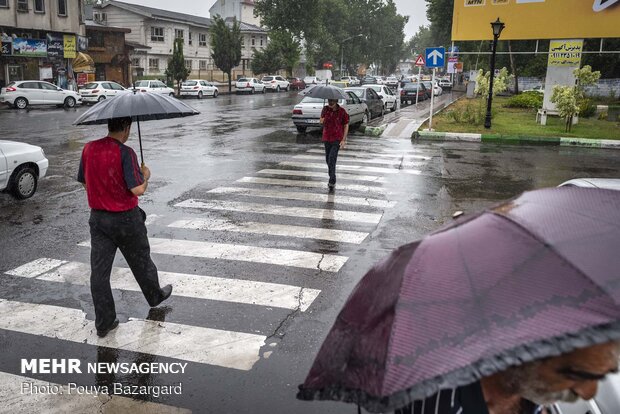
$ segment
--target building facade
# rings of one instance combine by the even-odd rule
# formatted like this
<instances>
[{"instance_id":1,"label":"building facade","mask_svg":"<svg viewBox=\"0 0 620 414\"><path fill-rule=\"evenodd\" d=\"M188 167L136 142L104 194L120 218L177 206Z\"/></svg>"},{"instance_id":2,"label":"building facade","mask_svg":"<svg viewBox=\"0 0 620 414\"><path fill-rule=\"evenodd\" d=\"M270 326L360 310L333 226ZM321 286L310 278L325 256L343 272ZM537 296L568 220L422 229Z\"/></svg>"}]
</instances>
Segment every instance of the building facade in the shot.
<instances>
[{"instance_id":1,"label":"building facade","mask_svg":"<svg viewBox=\"0 0 620 414\"><path fill-rule=\"evenodd\" d=\"M0 84L5 85L13 81L33 79L50 81L64 88L73 88L75 84L72 63L79 53L85 51L87 46L81 0L0 0L0 31L2 39L2 51L0 57Z\"/></svg>"},{"instance_id":2,"label":"building facade","mask_svg":"<svg viewBox=\"0 0 620 414\"><path fill-rule=\"evenodd\" d=\"M218 15L225 19L235 17L239 21L255 26L260 27L261 23L260 19L254 15L254 0L217 0L214 5L210 8L209 12L211 17Z\"/></svg>"},{"instance_id":3,"label":"building facade","mask_svg":"<svg viewBox=\"0 0 620 414\"><path fill-rule=\"evenodd\" d=\"M125 34L126 41L133 49L129 56L131 61L131 75L133 79L156 78L161 79L165 78L165 71L169 60L172 56L174 39L183 38L186 66L191 70L190 77L219 81L223 81L227 78L213 63L209 31L213 23L209 18L179 13L111 0L93 10L100 20L105 20L108 25L130 29L130 32ZM249 63L252 53L252 42L256 49L266 46L267 38L266 32L258 27L245 24L241 26L244 39L242 51L243 59L239 67L235 69L233 77L250 75Z\"/></svg>"},{"instance_id":4,"label":"building facade","mask_svg":"<svg viewBox=\"0 0 620 414\"><path fill-rule=\"evenodd\" d=\"M90 20L86 19L85 23L88 40L88 54L92 58L94 66L94 73L91 80L103 81L104 80L113 81L129 87L132 83L131 62L129 55L134 51L131 46L126 44L125 37L127 33L130 33L130 29L116 27L108 25L106 22Z\"/></svg>"}]
</instances>

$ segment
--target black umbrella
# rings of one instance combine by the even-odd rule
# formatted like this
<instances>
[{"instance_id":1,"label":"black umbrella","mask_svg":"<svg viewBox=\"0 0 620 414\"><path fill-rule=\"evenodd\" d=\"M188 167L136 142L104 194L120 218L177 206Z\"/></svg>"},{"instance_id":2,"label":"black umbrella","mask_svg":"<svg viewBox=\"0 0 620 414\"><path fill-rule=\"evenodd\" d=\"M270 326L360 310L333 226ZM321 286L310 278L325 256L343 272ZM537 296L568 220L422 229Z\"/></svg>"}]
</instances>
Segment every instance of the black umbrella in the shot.
<instances>
[{"instance_id":1,"label":"black umbrella","mask_svg":"<svg viewBox=\"0 0 620 414\"><path fill-rule=\"evenodd\" d=\"M301 92L299 94L310 97L328 100L332 99L334 100L349 99L349 98L345 91L341 88L330 85L317 85Z\"/></svg>"},{"instance_id":2,"label":"black umbrella","mask_svg":"<svg viewBox=\"0 0 620 414\"><path fill-rule=\"evenodd\" d=\"M157 120L197 115L200 113L191 107L175 98L165 95L146 92L137 92L134 88L133 93L126 93L118 96L111 99L107 99L97 104L80 116L73 124L76 125L82 125L105 124L110 119L117 118L130 117L137 122L138 129L141 160L144 164L140 127L140 121Z\"/></svg>"}]
</instances>

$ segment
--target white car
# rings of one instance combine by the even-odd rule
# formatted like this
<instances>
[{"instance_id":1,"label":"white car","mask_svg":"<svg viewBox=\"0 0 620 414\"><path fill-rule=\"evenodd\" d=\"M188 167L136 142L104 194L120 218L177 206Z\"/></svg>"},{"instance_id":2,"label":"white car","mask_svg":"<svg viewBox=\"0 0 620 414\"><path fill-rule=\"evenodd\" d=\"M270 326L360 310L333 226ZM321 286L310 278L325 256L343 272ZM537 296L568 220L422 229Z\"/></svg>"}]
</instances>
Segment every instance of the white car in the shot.
<instances>
[{"instance_id":1,"label":"white car","mask_svg":"<svg viewBox=\"0 0 620 414\"><path fill-rule=\"evenodd\" d=\"M290 82L285 79L281 76L277 75L270 75L262 78L261 80L264 85L266 89L271 90L275 92L279 92L280 90L289 91L290 87Z\"/></svg>"},{"instance_id":2,"label":"white car","mask_svg":"<svg viewBox=\"0 0 620 414\"><path fill-rule=\"evenodd\" d=\"M131 93L130 91L119 84L111 81L98 81L88 83L81 88L80 89L80 93L83 103L96 103L108 98L112 98L120 94Z\"/></svg>"},{"instance_id":3,"label":"white car","mask_svg":"<svg viewBox=\"0 0 620 414\"><path fill-rule=\"evenodd\" d=\"M262 82L255 78L241 78L237 80L235 85L237 93L241 93L246 92L252 94L257 93L255 92L265 93L266 89L265 85Z\"/></svg>"},{"instance_id":4,"label":"white car","mask_svg":"<svg viewBox=\"0 0 620 414\"><path fill-rule=\"evenodd\" d=\"M307 86L320 84L325 83L318 78L319 77L313 76L306 76L303 80L306 85Z\"/></svg>"},{"instance_id":5,"label":"white car","mask_svg":"<svg viewBox=\"0 0 620 414\"><path fill-rule=\"evenodd\" d=\"M352 76L351 79L352 79L352 83L351 86L360 86L361 84L361 80L355 76Z\"/></svg>"},{"instance_id":6,"label":"white car","mask_svg":"<svg viewBox=\"0 0 620 414\"><path fill-rule=\"evenodd\" d=\"M359 82L355 77L349 76L342 76L340 80L343 82L347 82L348 86L358 86Z\"/></svg>"},{"instance_id":7,"label":"white car","mask_svg":"<svg viewBox=\"0 0 620 414\"><path fill-rule=\"evenodd\" d=\"M545 89L544 85L538 85L534 87L529 89L524 90L521 92L535 92L540 94L544 94L545 90Z\"/></svg>"},{"instance_id":8,"label":"white car","mask_svg":"<svg viewBox=\"0 0 620 414\"><path fill-rule=\"evenodd\" d=\"M439 80L439 86L444 90L448 90L452 89L452 83L450 79L444 79L446 78Z\"/></svg>"},{"instance_id":9,"label":"white car","mask_svg":"<svg viewBox=\"0 0 620 414\"><path fill-rule=\"evenodd\" d=\"M397 109L397 104L398 98L387 85L364 85L364 87L373 89L381 98L383 102L385 107L385 111L390 110L393 112Z\"/></svg>"},{"instance_id":10,"label":"white car","mask_svg":"<svg viewBox=\"0 0 620 414\"><path fill-rule=\"evenodd\" d=\"M0 140L0 191L9 191L16 199L26 199L33 196L37 188L38 180L44 177L47 171L49 163L42 148L37 146L11 141Z\"/></svg>"},{"instance_id":11,"label":"white car","mask_svg":"<svg viewBox=\"0 0 620 414\"><path fill-rule=\"evenodd\" d=\"M156 80L141 80L134 83L135 88L140 92L146 92L157 93L171 96L175 96L175 92L173 88L168 87L167 85L160 81Z\"/></svg>"},{"instance_id":12,"label":"white car","mask_svg":"<svg viewBox=\"0 0 620 414\"><path fill-rule=\"evenodd\" d=\"M18 109L24 109L31 105L55 105L59 106L63 105L68 108L72 108L82 103L82 96L76 92L60 88L48 82L35 80L28 80L26 81L18 81L9 83L6 87L1 89L0 94L0 102L14 107Z\"/></svg>"},{"instance_id":13,"label":"white car","mask_svg":"<svg viewBox=\"0 0 620 414\"><path fill-rule=\"evenodd\" d=\"M219 92L218 88L210 82L203 80L196 79L194 80L187 80L182 82L180 92L180 97L196 97L197 99L201 99L205 96L211 96L215 98L218 96Z\"/></svg>"},{"instance_id":14,"label":"white car","mask_svg":"<svg viewBox=\"0 0 620 414\"><path fill-rule=\"evenodd\" d=\"M398 86L399 82L397 78L395 77L387 77L385 81L385 85L395 88Z\"/></svg>"},{"instance_id":15,"label":"white car","mask_svg":"<svg viewBox=\"0 0 620 414\"><path fill-rule=\"evenodd\" d=\"M298 132L302 133L306 132L307 128L322 128L320 121L320 116L325 104L325 100L318 98L314 98L305 96L299 104L295 105L293 109L292 118L294 124ZM361 101L359 97L354 92L346 92L350 99L346 100L342 99L338 104L346 110L350 118L349 123L353 126L358 126L367 123L370 118L370 114L367 105Z\"/></svg>"}]
</instances>

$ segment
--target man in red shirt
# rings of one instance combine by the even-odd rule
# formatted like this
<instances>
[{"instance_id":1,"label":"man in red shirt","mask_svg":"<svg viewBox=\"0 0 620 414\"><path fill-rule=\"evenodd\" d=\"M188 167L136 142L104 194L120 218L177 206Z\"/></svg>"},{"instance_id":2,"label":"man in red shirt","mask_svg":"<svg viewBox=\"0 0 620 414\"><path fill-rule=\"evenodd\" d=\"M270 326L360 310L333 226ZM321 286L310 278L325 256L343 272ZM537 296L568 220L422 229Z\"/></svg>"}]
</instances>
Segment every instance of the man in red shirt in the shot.
<instances>
[{"instance_id":1,"label":"man in red shirt","mask_svg":"<svg viewBox=\"0 0 620 414\"><path fill-rule=\"evenodd\" d=\"M146 214L138 206L138 196L145 194L151 174L147 166L139 167L135 152L125 144L129 137L132 121L129 117L109 119L108 124L109 136L86 144L83 150L77 178L85 187L91 212L89 221L91 237L91 290L95 311L95 324L98 336L103 337L120 324L116 316L114 300L110 284L111 271L117 249L120 249L150 306L157 306L171 295L172 289L171 285L160 288L157 269L150 256L150 248L145 224Z\"/></svg>"},{"instance_id":2,"label":"man in red shirt","mask_svg":"<svg viewBox=\"0 0 620 414\"><path fill-rule=\"evenodd\" d=\"M336 180L336 165L338 153L340 149L345 147L349 128L349 116L345 109L339 106L338 101L330 99L327 106L323 108L319 122L323 125L323 131L322 140L325 146L326 162L328 166L329 178L328 186L331 191L335 188Z\"/></svg>"}]
</instances>

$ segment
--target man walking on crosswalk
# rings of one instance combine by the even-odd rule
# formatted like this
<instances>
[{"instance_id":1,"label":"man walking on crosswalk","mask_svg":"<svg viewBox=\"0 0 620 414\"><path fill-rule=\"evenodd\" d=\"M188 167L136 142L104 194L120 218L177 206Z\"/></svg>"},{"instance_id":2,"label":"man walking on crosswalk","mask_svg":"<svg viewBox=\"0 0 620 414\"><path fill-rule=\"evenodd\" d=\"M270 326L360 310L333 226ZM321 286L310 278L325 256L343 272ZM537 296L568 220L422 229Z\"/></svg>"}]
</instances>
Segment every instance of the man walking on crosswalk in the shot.
<instances>
[{"instance_id":1,"label":"man walking on crosswalk","mask_svg":"<svg viewBox=\"0 0 620 414\"><path fill-rule=\"evenodd\" d=\"M138 206L138 196L145 194L151 174L147 166L139 167L135 151L124 144L128 141L132 121L130 117L109 119L108 124L108 136L86 144L83 150L77 178L85 187L91 212L89 221L91 237L91 290L95 311L95 324L98 336L104 337L119 324L116 314L114 300L110 284L111 271L117 249L120 249L150 306L157 306L171 295L172 289L171 284L160 288L157 269L150 256L150 248L145 224L146 214Z\"/></svg>"},{"instance_id":2,"label":"man walking on crosswalk","mask_svg":"<svg viewBox=\"0 0 620 414\"><path fill-rule=\"evenodd\" d=\"M320 122L323 126L323 131L322 140L325 146L326 162L328 166L329 179L328 186L330 190L334 190L336 183L336 163L339 150L345 146L349 128L349 116L345 109L338 105L338 100L334 99L328 99L328 105L323 108L320 118Z\"/></svg>"}]
</instances>

